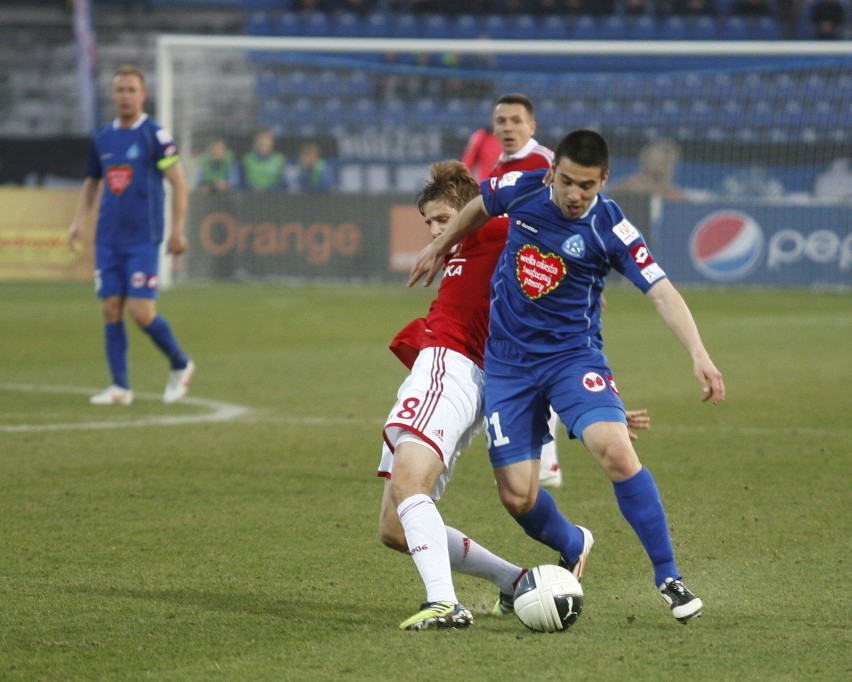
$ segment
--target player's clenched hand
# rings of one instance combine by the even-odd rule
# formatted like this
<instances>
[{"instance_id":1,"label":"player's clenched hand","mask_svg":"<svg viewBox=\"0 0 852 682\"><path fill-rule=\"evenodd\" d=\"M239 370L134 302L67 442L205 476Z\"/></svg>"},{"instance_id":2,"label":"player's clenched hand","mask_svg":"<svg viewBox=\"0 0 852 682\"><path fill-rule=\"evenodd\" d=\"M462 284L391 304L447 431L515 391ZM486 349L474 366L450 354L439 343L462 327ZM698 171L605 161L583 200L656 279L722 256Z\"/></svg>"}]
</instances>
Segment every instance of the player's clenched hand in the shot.
<instances>
[{"instance_id":1,"label":"player's clenched hand","mask_svg":"<svg viewBox=\"0 0 852 682\"><path fill-rule=\"evenodd\" d=\"M188 246L185 237L182 235L177 235L173 234L169 239L168 246L168 252L175 256L179 256L187 251Z\"/></svg>"},{"instance_id":2,"label":"player's clenched hand","mask_svg":"<svg viewBox=\"0 0 852 682\"><path fill-rule=\"evenodd\" d=\"M627 423L628 429L646 430L650 428L650 418L647 413L647 409L641 409L639 410L626 410ZM629 436L632 441L638 440L638 435L629 430Z\"/></svg>"},{"instance_id":3,"label":"player's clenched hand","mask_svg":"<svg viewBox=\"0 0 852 682\"><path fill-rule=\"evenodd\" d=\"M411 270L407 284L408 288L412 286L423 277L423 286L429 286L432 282L439 271L444 260L444 256L435 246L434 241L422 249L418 255L414 265Z\"/></svg>"},{"instance_id":4,"label":"player's clenched hand","mask_svg":"<svg viewBox=\"0 0 852 682\"><path fill-rule=\"evenodd\" d=\"M694 368L694 375L702 387L702 402L710 401L714 404L717 404L725 399L726 392L721 372L715 366L709 358L706 358L701 361L696 362Z\"/></svg>"},{"instance_id":5,"label":"player's clenched hand","mask_svg":"<svg viewBox=\"0 0 852 682\"><path fill-rule=\"evenodd\" d=\"M77 223L72 223L68 230L66 238L66 242L68 246L71 251L75 252L77 251L76 244L81 238L81 229Z\"/></svg>"}]
</instances>

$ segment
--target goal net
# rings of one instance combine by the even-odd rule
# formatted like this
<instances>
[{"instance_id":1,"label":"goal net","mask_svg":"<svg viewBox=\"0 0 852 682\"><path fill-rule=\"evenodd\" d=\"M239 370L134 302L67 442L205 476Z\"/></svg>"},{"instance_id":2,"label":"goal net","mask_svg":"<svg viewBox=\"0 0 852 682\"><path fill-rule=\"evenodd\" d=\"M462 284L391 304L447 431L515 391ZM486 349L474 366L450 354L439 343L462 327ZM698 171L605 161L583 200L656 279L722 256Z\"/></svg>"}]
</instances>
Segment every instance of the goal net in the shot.
<instances>
[{"instance_id":1,"label":"goal net","mask_svg":"<svg viewBox=\"0 0 852 682\"><path fill-rule=\"evenodd\" d=\"M260 130L271 131L288 164L280 187L260 193L244 186L224 193L194 191L189 229L193 249L177 278L315 277L384 279L402 276L428 235L412 203L433 161L460 157L472 132L488 124L495 99L503 93L523 92L536 102L537 140L552 148L565 133L580 126L598 129L609 141L613 158L608 188L652 241L665 232L662 215L697 222L687 207L702 206L704 212L755 207L795 207L796 221L778 253L796 252L817 271L820 257L838 270L822 283L848 285L851 264L843 260L849 228L849 160L852 154L852 51L846 42L718 42L426 40L245 37L163 35L159 38L157 60L157 116L174 132L194 179L210 141L221 138L239 162ZM672 181L683 194L677 202L618 189L653 153L648 149L670 149ZM306 142L316 144L333 177L333 191L320 193L296 185L297 161ZM771 273L767 233L750 246L761 251L769 284L813 284L798 273ZM799 221L828 220L833 237L814 243ZM683 244L680 259L692 260L700 275L701 245ZM746 219L737 243L727 247L747 251L749 230ZM761 225L775 220L771 211L756 220Z\"/></svg>"}]
</instances>

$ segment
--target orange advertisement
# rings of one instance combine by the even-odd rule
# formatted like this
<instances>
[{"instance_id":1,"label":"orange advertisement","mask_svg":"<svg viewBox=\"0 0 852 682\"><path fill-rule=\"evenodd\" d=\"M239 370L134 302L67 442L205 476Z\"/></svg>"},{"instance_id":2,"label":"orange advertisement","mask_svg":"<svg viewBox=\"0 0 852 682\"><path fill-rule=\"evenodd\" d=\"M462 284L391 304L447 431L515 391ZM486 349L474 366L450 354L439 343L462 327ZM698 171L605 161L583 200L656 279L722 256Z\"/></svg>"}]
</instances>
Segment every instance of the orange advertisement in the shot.
<instances>
[{"instance_id":1,"label":"orange advertisement","mask_svg":"<svg viewBox=\"0 0 852 682\"><path fill-rule=\"evenodd\" d=\"M420 250L426 246L431 240L430 232L419 210L415 206L407 205L395 205L390 208L390 240L389 249L390 259L389 268L391 272L397 272L408 273L413 265Z\"/></svg>"},{"instance_id":2,"label":"orange advertisement","mask_svg":"<svg viewBox=\"0 0 852 682\"><path fill-rule=\"evenodd\" d=\"M79 196L79 190L69 189L23 188L0 188L0 280L77 280L84 281L92 279L93 263L92 241L94 216L86 223L83 238L72 253L66 242L67 231L73 217Z\"/></svg>"}]
</instances>

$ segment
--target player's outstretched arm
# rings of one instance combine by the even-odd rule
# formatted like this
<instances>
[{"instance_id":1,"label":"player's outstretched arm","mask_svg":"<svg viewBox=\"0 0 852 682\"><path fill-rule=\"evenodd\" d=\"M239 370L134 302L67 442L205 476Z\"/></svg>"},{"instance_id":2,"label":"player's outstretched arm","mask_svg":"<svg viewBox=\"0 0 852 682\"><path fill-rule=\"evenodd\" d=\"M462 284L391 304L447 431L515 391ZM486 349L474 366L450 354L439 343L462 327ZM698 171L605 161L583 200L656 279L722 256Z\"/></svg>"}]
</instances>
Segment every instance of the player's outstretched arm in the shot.
<instances>
[{"instance_id":1,"label":"player's outstretched arm","mask_svg":"<svg viewBox=\"0 0 852 682\"><path fill-rule=\"evenodd\" d=\"M477 196L464 206L450 223L442 234L421 250L410 273L407 286L411 287L422 278L424 286L429 286L441 268L445 257L455 245L484 225L492 216L486 211L482 197Z\"/></svg>"},{"instance_id":2,"label":"player's outstretched arm","mask_svg":"<svg viewBox=\"0 0 852 682\"><path fill-rule=\"evenodd\" d=\"M693 374L702 388L703 395L702 401L710 401L717 404L725 399L726 392L721 372L716 368L703 344L691 313L682 297L667 278L655 283L647 293L658 313L669 328L681 342L690 354L693 361Z\"/></svg>"}]
</instances>

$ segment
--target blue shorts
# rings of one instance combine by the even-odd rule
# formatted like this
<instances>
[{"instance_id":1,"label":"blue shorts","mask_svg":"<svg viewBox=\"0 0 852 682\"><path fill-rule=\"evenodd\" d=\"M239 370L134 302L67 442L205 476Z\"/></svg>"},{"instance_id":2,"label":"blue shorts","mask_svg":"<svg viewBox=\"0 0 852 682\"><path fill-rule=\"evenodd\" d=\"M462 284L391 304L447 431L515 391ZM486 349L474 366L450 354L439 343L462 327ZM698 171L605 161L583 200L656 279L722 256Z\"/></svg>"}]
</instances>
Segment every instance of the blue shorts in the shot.
<instances>
[{"instance_id":1,"label":"blue shorts","mask_svg":"<svg viewBox=\"0 0 852 682\"><path fill-rule=\"evenodd\" d=\"M527 353L510 342L489 339L486 346L485 361L485 408L489 454L493 468L531 459L539 459L542 445L550 440L548 421L551 406L556 411L571 437L582 438L583 430L591 424L603 421L627 422L624 407L614 382L604 354L597 349L585 348L543 355Z\"/></svg>"},{"instance_id":2,"label":"blue shorts","mask_svg":"<svg viewBox=\"0 0 852 682\"><path fill-rule=\"evenodd\" d=\"M97 296L102 299L115 296L155 299L158 294L158 271L160 245L155 243L118 247L97 245L95 249L95 288Z\"/></svg>"}]
</instances>

